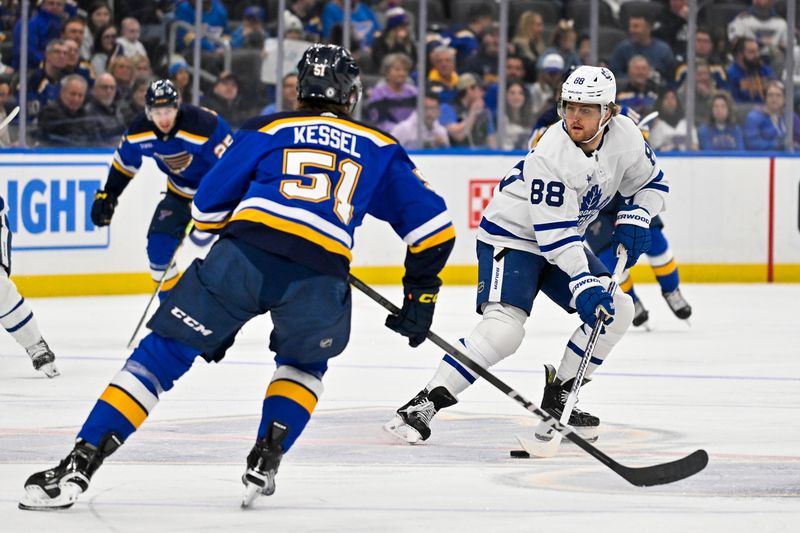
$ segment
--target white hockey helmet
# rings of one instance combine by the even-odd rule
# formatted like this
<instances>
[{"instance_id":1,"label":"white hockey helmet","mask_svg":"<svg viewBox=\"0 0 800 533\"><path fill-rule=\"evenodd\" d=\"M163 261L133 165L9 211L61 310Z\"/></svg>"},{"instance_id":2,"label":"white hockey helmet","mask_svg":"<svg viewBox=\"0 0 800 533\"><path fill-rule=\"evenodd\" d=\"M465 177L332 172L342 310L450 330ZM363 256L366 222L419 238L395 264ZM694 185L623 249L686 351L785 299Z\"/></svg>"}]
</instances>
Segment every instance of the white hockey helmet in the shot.
<instances>
[{"instance_id":1,"label":"white hockey helmet","mask_svg":"<svg viewBox=\"0 0 800 533\"><path fill-rule=\"evenodd\" d=\"M564 119L566 102L572 102L590 104L599 104L601 113L601 120L598 130L598 134L604 128L608 121L602 122L604 117L615 100L616 92L616 82L613 73L608 69L603 67L589 66L584 65L577 68L570 74L562 86L561 95L557 109L560 116Z\"/></svg>"}]
</instances>

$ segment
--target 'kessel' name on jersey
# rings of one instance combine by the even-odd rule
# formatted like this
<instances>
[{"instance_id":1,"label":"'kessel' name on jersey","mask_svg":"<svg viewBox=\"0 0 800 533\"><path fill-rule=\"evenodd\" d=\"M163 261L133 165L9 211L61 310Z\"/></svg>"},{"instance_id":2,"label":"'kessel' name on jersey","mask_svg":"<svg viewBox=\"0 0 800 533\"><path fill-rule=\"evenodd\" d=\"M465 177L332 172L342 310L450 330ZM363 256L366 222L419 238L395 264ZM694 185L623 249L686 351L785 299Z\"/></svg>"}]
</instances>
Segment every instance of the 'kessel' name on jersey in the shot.
<instances>
[{"instance_id":1,"label":"'kessel' name on jersey","mask_svg":"<svg viewBox=\"0 0 800 533\"><path fill-rule=\"evenodd\" d=\"M325 146L345 152L355 157L362 157L356 148L358 137L352 134L324 124L316 125L301 126L293 128L294 136L294 144L301 144L306 143L317 144Z\"/></svg>"}]
</instances>

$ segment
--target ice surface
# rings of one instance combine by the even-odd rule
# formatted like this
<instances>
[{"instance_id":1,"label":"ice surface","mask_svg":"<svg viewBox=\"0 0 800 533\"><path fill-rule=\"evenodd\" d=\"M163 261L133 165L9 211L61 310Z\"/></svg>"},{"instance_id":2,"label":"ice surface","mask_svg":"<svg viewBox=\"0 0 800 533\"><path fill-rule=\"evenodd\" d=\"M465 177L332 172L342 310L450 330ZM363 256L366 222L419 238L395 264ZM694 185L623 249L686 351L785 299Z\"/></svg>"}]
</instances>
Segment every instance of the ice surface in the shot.
<instances>
[{"instance_id":1,"label":"ice surface","mask_svg":"<svg viewBox=\"0 0 800 533\"><path fill-rule=\"evenodd\" d=\"M603 428L597 446L622 463L637 466L673 460L702 446L712 457L706 471L671 486L635 488L570 443L553 459L511 459L508 451L517 447L514 435L532 432L538 420L482 380L461 395L459 404L436 416L431 440L415 447L398 442L380 430L393 411L425 385L442 355L430 342L415 350L382 325L385 314L376 304L356 292L351 345L334 361L324 381L326 390L306 431L282 463L275 496L258 499L250 510L239 510L243 464L257 428L263 394L274 367L267 349L268 318L256 319L243 330L226 359L216 366L199 362L162 401L140 431L100 469L87 493L67 512L37 513L16 510L27 475L57 462L71 449L71 441L95 400L128 355L125 344L145 304L147 296L30 300L47 340L55 350L62 376L52 381L34 372L24 351L7 335L0 336L0 531L299 531L575 531L754 532L796 531L800 516L800 336L796 314L800 285L685 285L684 293L695 309L691 328L672 317L654 284L637 288L651 313L652 333L632 329L581 394L581 406L602 418ZM576 321L543 298L538 299L520 351L494 368L496 375L538 404L543 384L542 362L557 363ZM467 334L476 322L471 287L445 287L440 297L434 330L451 341ZM399 287L377 287L383 294L399 302Z\"/></svg>"}]
</instances>

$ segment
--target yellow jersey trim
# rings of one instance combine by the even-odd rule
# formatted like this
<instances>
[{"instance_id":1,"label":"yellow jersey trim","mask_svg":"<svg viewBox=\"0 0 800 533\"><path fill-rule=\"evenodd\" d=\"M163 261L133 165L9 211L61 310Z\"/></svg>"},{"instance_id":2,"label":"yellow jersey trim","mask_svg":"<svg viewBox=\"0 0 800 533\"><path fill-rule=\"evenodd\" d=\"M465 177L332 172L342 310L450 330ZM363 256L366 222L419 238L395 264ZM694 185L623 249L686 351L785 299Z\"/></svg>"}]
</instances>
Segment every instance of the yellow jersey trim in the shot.
<instances>
[{"instance_id":1,"label":"yellow jersey trim","mask_svg":"<svg viewBox=\"0 0 800 533\"><path fill-rule=\"evenodd\" d=\"M441 231L427 238L416 245L410 247L411 253L418 253L438 245L451 239L455 238L455 230L454 226L450 225Z\"/></svg>"},{"instance_id":2,"label":"yellow jersey trim","mask_svg":"<svg viewBox=\"0 0 800 533\"><path fill-rule=\"evenodd\" d=\"M281 119L271 122L258 130L259 132L268 133L275 128L286 125L311 121L320 121L332 123L343 127L355 129L377 137L382 141L388 144L397 144L397 141L376 130L361 125L351 121L334 117L320 116L304 116L300 117L293 117Z\"/></svg>"}]
</instances>

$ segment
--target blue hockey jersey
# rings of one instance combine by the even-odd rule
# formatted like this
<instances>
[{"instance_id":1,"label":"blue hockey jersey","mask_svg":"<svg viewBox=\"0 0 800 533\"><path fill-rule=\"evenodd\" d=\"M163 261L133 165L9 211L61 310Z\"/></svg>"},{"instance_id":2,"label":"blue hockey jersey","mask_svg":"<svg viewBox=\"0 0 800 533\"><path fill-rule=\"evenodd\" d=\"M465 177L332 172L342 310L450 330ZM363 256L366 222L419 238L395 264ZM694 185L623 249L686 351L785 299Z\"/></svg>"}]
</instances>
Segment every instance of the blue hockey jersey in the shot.
<instances>
[{"instance_id":1,"label":"blue hockey jersey","mask_svg":"<svg viewBox=\"0 0 800 533\"><path fill-rule=\"evenodd\" d=\"M222 118L210 110L190 105L181 105L173 130L164 135L143 113L135 118L123 136L114 156L105 189L118 195L139 170L144 156L152 157L161 171L167 175L167 186L169 190L185 198L192 198L203 177L218 160L233 141L232 130Z\"/></svg>"},{"instance_id":2,"label":"blue hockey jersey","mask_svg":"<svg viewBox=\"0 0 800 533\"><path fill-rule=\"evenodd\" d=\"M354 231L367 214L388 222L408 246L405 284L439 285L436 275L444 264L454 241L455 231L443 200L428 187L404 150L392 136L353 120L332 115L300 111L253 118L237 133L232 147L204 179L194 199L192 214L198 229L230 235L324 273L346 276L349 270ZM409 277L426 278L411 281Z\"/></svg>"}]
</instances>

